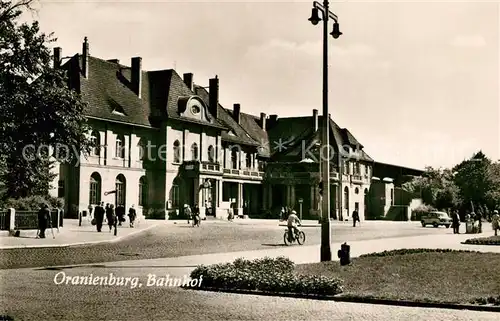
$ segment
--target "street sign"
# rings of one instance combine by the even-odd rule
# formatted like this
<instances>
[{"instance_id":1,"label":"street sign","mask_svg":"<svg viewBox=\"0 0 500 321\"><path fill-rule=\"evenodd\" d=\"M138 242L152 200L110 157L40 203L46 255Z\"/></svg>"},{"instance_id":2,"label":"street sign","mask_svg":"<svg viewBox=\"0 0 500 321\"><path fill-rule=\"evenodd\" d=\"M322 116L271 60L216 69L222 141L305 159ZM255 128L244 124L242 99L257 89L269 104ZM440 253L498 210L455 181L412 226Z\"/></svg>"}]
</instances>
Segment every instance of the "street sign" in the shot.
<instances>
[{"instance_id":1,"label":"street sign","mask_svg":"<svg viewBox=\"0 0 500 321\"><path fill-rule=\"evenodd\" d=\"M303 203L303 199L301 198L299 198L298 201L299 203Z\"/></svg>"}]
</instances>

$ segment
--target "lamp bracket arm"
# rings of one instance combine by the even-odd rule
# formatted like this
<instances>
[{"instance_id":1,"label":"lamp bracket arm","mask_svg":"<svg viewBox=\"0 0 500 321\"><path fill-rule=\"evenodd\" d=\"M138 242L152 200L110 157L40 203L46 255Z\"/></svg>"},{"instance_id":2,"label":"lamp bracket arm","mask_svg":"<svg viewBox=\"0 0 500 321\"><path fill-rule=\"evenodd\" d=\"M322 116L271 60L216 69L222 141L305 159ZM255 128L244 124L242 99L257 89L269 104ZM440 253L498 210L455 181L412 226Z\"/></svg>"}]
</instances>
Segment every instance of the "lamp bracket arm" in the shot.
<instances>
[{"instance_id":1,"label":"lamp bracket arm","mask_svg":"<svg viewBox=\"0 0 500 321\"><path fill-rule=\"evenodd\" d=\"M314 1L312 6L322 12L322 17L324 20L325 16L325 11L326 11L324 6L320 3L318 1ZM328 16L336 22L338 22L338 16L333 13L334 12L328 11Z\"/></svg>"}]
</instances>

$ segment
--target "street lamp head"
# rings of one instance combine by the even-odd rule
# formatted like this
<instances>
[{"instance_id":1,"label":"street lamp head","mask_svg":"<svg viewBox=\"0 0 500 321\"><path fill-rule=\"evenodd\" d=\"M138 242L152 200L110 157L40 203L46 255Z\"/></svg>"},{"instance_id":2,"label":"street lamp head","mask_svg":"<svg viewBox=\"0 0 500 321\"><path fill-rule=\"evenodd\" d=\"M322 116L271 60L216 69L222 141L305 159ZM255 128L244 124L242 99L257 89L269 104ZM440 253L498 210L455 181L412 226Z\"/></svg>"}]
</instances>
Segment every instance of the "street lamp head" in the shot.
<instances>
[{"instance_id":1,"label":"street lamp head","mask_svg":"<svg viewBox=\"0 0 500 321\"><path fill-rule=\"evenodd\" d=\"M333 26L333 31L330 33L334 39L338 39L343 33L339 30L339 26L338 22L335 22Z\"/></svg>"},{"instance_id":2,"label":"street lamp head","mask_svg":"<svg viewBox=\"0 0 500 321\"><path fill-rule=\"evenodd\" d=\"M319 10L317 8L313 8L312 11L311 17L308 19L313 25L317 25L321 19L319 16Z\"/></svg>"}]
</instances>

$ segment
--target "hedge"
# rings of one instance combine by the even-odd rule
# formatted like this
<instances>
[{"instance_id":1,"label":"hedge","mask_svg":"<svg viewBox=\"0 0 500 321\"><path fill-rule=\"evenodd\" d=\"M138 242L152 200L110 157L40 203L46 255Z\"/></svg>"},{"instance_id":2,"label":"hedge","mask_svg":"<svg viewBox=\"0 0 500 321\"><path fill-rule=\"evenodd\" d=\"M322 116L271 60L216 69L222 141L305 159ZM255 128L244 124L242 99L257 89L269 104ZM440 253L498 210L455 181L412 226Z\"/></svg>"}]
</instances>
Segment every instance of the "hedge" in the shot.
<instances>
[{"instance_id":1,"label":"hedge","mask_svg":"<svg viewBox=\"0 0 500 321\"><path fill-rule=\"evenodd\" d=\"M31 196L23 198L15 199L7 199L3 201L0 205L0 207L7 208L13 208L17 210L32 211L36 211L40 209L43 204L48 204L52 208L57 208L61 209L64 208L64 199L60 198L56 198L51 196Z\"/></svg>"},{"instance_id":2,"label":"hedge","mask_svg":"<svg viewBox=\"0 0 500 321\"><path fill-rule=\"evenodd\" d=\"M500 236L495 237L495 236L491 237L479 238L468 239L463 243L465 244L484 245L500 245Z\"/></svg>"},{"instance_id":3,"label":"hedge","mask_svg":"<svg viewBox=\"0 0 500 321\"><path fill-rule=\"evenodd\" d=\"M485 305L490 304L488 305L500 306L500 296L495 297L491 296L490 297L484 298L479 298L472 301L471 300L471 304Z\"/></svg>"},{"instance_id":4,"label":"hedge","mask_svg":"<svg viewBox=\"0 0 500 321\"><path fill-rule=\"evenodd\" d=\"M480 253L477 251L462 250L442 249L415 248L417 249L400 249L380 252L370 253L361 255L358 257L380 257L397 256L410 254L427 253L447 253L451 252L462 253Z\"/></svg>"},{"instance_id":5,"label":"hedge","mask_svg":"<svg viewBox=\"0 0 500 321\"><path fill-rule=\"evenodd\" d=\"M190 275L192 279L198 279L202 276L201 288L253 290L267 292L292 293L319 295L335 295L343 292L343 281L337 278L321 276L316 276L298 275L294 273L295 264L287 258L283 257L279 257L274 259L266 257L266 258L253 260L237 259L233 263L217 264L208 266L202 265L197 267Z\"/></svg>"}]
</instances>

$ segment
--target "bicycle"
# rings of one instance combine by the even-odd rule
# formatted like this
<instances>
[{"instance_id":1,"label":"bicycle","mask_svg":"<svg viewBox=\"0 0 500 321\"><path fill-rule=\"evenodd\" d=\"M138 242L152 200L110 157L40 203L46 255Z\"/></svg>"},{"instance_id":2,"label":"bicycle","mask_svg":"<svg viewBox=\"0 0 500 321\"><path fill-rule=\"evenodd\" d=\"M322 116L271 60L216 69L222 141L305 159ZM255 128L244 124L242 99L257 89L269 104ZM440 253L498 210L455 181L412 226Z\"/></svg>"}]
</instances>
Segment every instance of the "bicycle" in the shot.
<instances>
[{"instance_id":1,"label":"bicycle","mask_svg":"<svg viewBox=\"0 0 500 321\"><path fill-rule=\"evenodd\" d=\"M299 230L296 234L295 232L294 235L292 239L289 238L289 231L290 230L286 229L283 238L284 236L284 242L286 246L290 245L296 241L299 245L303 245L305 241L306 237L304 232Z\"/></svg>"}]
</instances>

